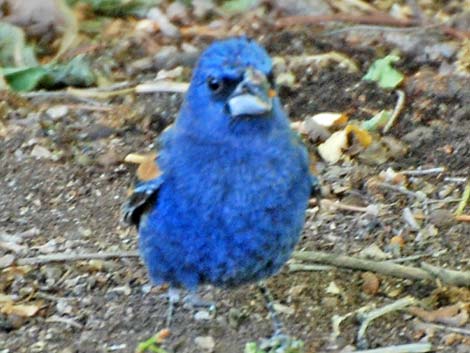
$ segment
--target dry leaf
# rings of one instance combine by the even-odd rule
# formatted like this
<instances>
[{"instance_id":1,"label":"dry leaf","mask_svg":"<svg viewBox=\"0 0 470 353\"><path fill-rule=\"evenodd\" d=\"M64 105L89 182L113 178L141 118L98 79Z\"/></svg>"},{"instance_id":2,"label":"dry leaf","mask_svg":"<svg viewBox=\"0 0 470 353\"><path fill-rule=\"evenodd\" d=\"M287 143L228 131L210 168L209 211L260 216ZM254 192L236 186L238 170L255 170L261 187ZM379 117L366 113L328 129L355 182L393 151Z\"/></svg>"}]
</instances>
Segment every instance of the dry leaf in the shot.
<instances>
[{"instance_id":1,"label":"dry leaf","mask_svg":"<svg viewBox=\"0 0 470 353\"><path fill-rule=\"evenodd\" d=\"M380 282L378 278L374 273L370 272L366 272L361 275L361 276L363 280L362 288L363 292L369 295L373 295L377 294L378 290L379 290Z\"/></svg>"},{"instance_id":2,"label":"dry leaf","mask_svg":"<svg viewBox=\"0 0 470 353\"><path fill-rule=\"evenodd\" d=\"M457 326L461 326L465 325L468 321L469 316L468 312L463 303L456 303L456 304L439 308L435 310L431 311L427 311L421 308L417 307L413 307L409 308L409 312L418 317L424 321L429 322L434 322L443 323L447 325Z\"/></svg>"},{"instance_id":3,"label":"dry leaf","mask_svg":"<svg viewBox=\"0 0 470 353\"><path fill-rule=\"evenodd\" d=\"M12 303L13 301L12 297L9 295L5 295L7 294L0 293L0 305L2 305L2 303Z\"/></svg>"},{"instance_id":4,"label":"dry leaf","mask_svg":"<svg viewBox=\"0 0 470 353\"><path fill-rule=\"evenodd\" d=\"M126 156L124 160L126 162L139 164L139 166L136 173L139 180L146 181L154 179L158 177L162 174L156 162L156 157L157 157L156 153L152 153L145 155L135 154L133 153Z\"/></svg>"},{"instance_id":5,"label":"dry leaf","mask_svg":"<svg viewBox=\"0 0 470 353\"><path fill-rule=\"evenodd\" d=\"M399 235L392 237L390 241L390 245L394 246L398 246L399 248L403 248L405 244L405 240L404 240L403 236Z\"/></svg>"},{"instance_id":6,"label":"dry leaf","mask_svg":"<svg viewBox=\"0 0 470 353\"><path fill-rule=\"evenodd\" d=\"M364 147L368 147L372 142L372 136L366 130L362 129L355 125L347 125L345 129L345 130L347 134L352 133L353 133L356 138L360 144Z\"/></svg>"},{"instance_id":7,"label":"dry leaf","mask_svg":"<svg viewBox=\"0 0 470 353\"><path fill-rule=\"evenodd\" d=\"M342 158L343 154L343 150L347 148L348 144L347 137L347 130L342 130L334 133L323 143L318 146L318 152L322 158L329 163L333 164L337 162Z\"/></svg>"},{"instance_id":8,"label":"dry leaf","mask_svg":"<svg viewBox=\"0 0 470 353\"><path fill-rule=\"evenodd\" d=\"M22 317L31 317L35 315L39 310L42 306L38 303L34 304L14 304L11 302L7 302L3 305L0 305L0 312L7 315L16 315Z\"/></svg>"},{"instance_id":9,"label":"dry leaf","mask_svg":"<svg viewBox=\"0 0 470 353\"><path fill-rule=\"evenodd\" d=\"M307 119L314 121L317 124L324 127L328 127L339 126L344 124L348 121L348 117L344 114L342 113L324 112L315 115Z\"/></svg>"}]
</instances>

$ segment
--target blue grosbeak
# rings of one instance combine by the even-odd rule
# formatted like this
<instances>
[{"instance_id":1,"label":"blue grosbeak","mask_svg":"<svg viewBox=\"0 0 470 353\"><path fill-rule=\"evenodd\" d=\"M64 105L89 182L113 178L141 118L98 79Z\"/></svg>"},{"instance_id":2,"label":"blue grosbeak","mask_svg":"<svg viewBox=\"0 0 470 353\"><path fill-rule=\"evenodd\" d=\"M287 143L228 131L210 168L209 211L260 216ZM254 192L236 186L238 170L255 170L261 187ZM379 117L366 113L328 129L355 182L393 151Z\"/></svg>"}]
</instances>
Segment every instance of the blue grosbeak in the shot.
<instances>
[{"instance_id":1,"label":"blue grosbeak","mask_svg":"<svg viewBox=\"0 0 470 353\"><path fill-rule=\"evenodd\" d=\"M307 151L298 137L290 128L288 119L276 94L272 69L272 62L266 51L253 41L243 37L214 42L203 52L194 71L189 89L176 121L161 137L161 148L157 160L161 175L154 179L138 183L125 208L125 218L138 227L140 253L153 283L169 283L170 287L194 290L202 284L230 287L258 281L275 274L288 259L298 240L304 221L306 206L317 179L310 174Z\"/></svg>"}]
</instances>

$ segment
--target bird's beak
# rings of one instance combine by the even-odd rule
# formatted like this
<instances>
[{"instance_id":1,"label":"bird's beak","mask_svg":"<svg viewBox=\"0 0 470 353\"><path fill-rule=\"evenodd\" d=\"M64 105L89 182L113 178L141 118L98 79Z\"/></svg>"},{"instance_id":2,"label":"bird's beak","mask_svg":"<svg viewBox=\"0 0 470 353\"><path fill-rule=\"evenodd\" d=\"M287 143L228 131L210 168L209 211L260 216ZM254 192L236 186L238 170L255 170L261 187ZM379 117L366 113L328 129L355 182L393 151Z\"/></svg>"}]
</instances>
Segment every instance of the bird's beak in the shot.
<instances>
[{"instance_id":1,"label":"bird's beak","mask_svg":"<svg viewBox=\"0 0 470 353\"><path fill-rule=\"evenodd\" d=\"M243 80L239 83L230 96L227 103L227 107L229 112L232 117L247 116L259 116L270 112L272 108L272 99L276 94L274 89L272 89L265 74L250 67L244 72Z\"/></svg>"}]
</instances>

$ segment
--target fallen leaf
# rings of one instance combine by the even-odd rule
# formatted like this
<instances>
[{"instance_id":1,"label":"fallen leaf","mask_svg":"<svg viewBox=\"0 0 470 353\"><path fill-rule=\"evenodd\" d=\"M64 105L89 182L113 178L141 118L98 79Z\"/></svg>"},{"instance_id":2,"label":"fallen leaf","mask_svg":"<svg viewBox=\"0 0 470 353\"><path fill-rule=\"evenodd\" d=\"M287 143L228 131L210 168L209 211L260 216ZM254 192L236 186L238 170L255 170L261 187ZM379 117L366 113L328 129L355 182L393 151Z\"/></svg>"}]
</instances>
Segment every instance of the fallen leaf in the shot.
<instances>
[{"instance_id":1,"label":"fallen leaf","mask_svg":"<svg viewBox=\"0 0 470 353\"><path fill-rule=\"evenodd\" d=\"M361 276L361 277L363 281L362 288L363 292L369 295L373 295L377 294L378 290L379 290L380 282L378 278L374 273L370 272L364 272Z\"/></svg>"},{"instance_id":2,"label":"fallen leaf","mask_svg":"<svg viewBox=\"0 0 470 353\"><path fill-rule=\"evenodd\" d=\"M404 240L403 236L399 235L392 237L390 241L390 245L393 246L398 246L399 248L403 248L405 244L405 240Z\"/></svg>"},{"instance_id":3,"label":"fallen leaf","mask_svg":"<svg viewBox=\"0 0 470 353\"><path fill-rule=\"evenodd\" d=\"M324 112L315 115L307 119L314 121L317 124L321 126L326 127L339 126L344 124L348 121L348 117L344 114L342 113Z\"/></svg>"},{"instance_id":4,"label":"fallen leaf","mask_svg":"<svg viewBox=\"0 0 470 353\"><path fill-rule=\"evenodd\" d=\"M38 303L34 304L14 304L11 302L6 302L3 306L0 302L0 312L7 315L16 315L22 317L31 317L35 315L39 310L41 308L41 304Z\"/></svg>"},{"instance_id":5,"label":"fallen leaf","mask_svg":"<svg viewBox=\"0 0 470 353\"><path fill-rule=\"evenodd\" d=\"M424 309L417 307L410 307L408 311L412 314L427 322L434 322L443 323L449 325L457 326L461 326L465 325L468 321L469 315L465 304L461 303L457 303L449 306L442 307L432 311L428 311Z\"/></svg>"},{"instance_id":6,"label":"fallen leaf","mask_svg":"<svg viewBox=\"0 0 470 353\"><path fill-rule=\"evenodd\" d=\"M8 295L1 293L0 294L0 306L3 303L11 303L13 302L13 298L9 295Z\"/></svg>"},{"instance_id":7,"label":"fallen leaf","mask_svg":"<svg viewBox=\"0 0 470 353\"><path fill-rule=\"evenodd\" d=\"M146 181L154 179L161 175L161 172L156 162L156 157L157 157L156 153L151 153L146 155L131 153L125 157L124 161L128 163L132 163L139 164L136 174L139 180Z\"/></svg>"},{"instance_id":8,"label":"fallen leaf","mask_svg":"<svg viewBox=\"0 0 470 353\"><path fill-rule=\"evenodd\" d=\"M363 147L368 147L372 142L372 137L366 130L362 129L355 125L347 125L345 129L346 133L348 134L352 133Z\"/></svg>"},{"instance_id":9,"label":"fallen leaf","mask_svg":"<svg viewBox=\"0 0 470 353\"><path fill-rule=\"evenodd\" d=\"M376 131L380 129L385 126L390 119L392 115L392 112L387 110L382 110L374 116L368 120L364 121L361 126L364 129L368 131Z\"/></svg>"},{"instance_id":10,"label":"fallen leaf","mask_svg":"<svg viewBox=\"0 0 470 353\"><path fill-rule=\"evenodd\" d=\"M346 130L342 130L334 133L323 143L318 146L318 152L323 159L329 163L333 164L337 162L342 158L343 154L343 150L347 148L348 144L347 136L348 134Z\"/></svg>"},{"instance_id":11,"label":"fallen leaf","mask_svg":"<svg viewBox=\"0 0 470 353\"><path fill-rule=\"evenodd\" d=\"M79 2L90 5L93 11L99 14L107 16L117 16L138 15L142 15L148 10L152 7L159 4L159 0L68 0L68 4L75 4Z\"/></svg>"},{"instance_id":12,"label":"fallen leaf","mask_svg":"<svg viewBox=\"0 0 470 353\"><path fill-rule=\"evenodd\" d=\"M389 55L385 57L374 61L366 74L363 78L363 80L370 81L375 81L380 87L385 88L394 88L398 86L404 79L404 75L393 67L391 65L401 59L396 55Z\"/></svg>"},{"instance_id":13,"label":"fallen leaf","mask_svg":"<svg viewBox=\"0 0 470 353\"><path fill-rule=\"evenodd\" d=\"M53 64L41 66L7 67L0 68L0 73L8 84L10 88L16 91L30 91L38 87L51 88L58 86L89 86L95 83L96 77L88 60L84 55L78 55L69 62L65 64Z\"/></svg>"}]
</instances>

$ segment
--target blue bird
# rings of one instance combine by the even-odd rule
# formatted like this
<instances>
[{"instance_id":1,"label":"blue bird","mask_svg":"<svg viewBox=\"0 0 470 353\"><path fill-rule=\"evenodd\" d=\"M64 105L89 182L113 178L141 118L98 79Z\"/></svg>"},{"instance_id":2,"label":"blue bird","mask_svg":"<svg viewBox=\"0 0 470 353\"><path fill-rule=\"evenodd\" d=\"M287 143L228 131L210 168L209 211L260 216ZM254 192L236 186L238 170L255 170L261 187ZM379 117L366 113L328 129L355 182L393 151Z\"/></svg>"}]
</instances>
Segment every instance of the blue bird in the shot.
<instances>
[{"instance_id":1,"label":"blue bird","mask_svg":"<svg viewBox=\"0 0 470 353\"><path fill-rule=\"evenodd\" d=\"M317 184L316 178L310 174L308 154L299 137L290 128L289 121L276 94L272 62L266 51L255 42L243 36L214 42L202 54L193 72L191 83L175 123L161 135L161 151L156 160L161 173L157 178L139 182L124 208L125 219L137 226L139 234L139 250L153 284L169 283L170 288L185 288L193 291L203 284L210 284L221 287L231 287L259 281L275 274L289 258L298 241L304 222L305 212L310 195Z\"/></svg>"}]
</instances>

